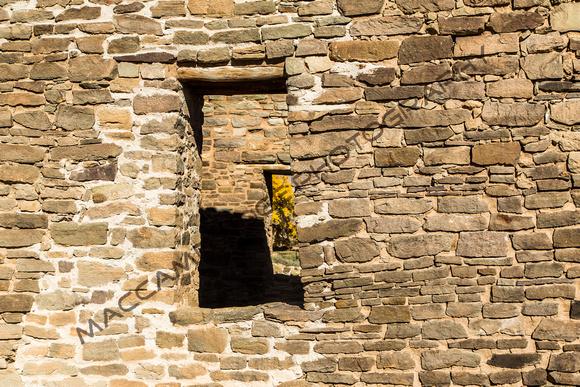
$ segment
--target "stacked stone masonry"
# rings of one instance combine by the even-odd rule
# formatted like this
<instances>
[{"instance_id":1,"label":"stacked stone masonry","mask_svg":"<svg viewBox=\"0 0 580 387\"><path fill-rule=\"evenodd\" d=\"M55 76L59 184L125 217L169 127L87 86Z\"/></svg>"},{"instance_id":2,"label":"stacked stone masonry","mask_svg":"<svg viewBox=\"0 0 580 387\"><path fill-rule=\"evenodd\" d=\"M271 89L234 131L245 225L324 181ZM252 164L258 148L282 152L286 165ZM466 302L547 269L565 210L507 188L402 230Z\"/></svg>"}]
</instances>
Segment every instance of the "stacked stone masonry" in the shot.
<instances>
[{"instance_id":1,"label":"stacked stone masonry","mask_svg":"<svg viewBox=\"0 0 580 387\"><path fill-rule=\"evenodd\" d=\"M580 2L567 0L323 0L303 1L175 0L133 1L113 0L0 0L0 385L56 387L315 386L580 385ZM220 142L231 157L268 157L268 163L290 165L295 189L304 305L272 303L236 308L200 308L200 211L205 207L229 207L233 214L254 192L243 184L236 200L203 201L204 188L218 187L220 177L204 173L219 161L215 149ZM228 83L228 70L248 67L284 69L287 95L260 93L209 93L179 77L181 68L218 69ZM242 117L232 112L235 97L247 101L264 94L259 110L271 102L278 114L259 123L233 123ZM225 118L215 114L218 101L227 101ZM242 183L233 172L221 180Z\"/></svg>"}]
</instances>

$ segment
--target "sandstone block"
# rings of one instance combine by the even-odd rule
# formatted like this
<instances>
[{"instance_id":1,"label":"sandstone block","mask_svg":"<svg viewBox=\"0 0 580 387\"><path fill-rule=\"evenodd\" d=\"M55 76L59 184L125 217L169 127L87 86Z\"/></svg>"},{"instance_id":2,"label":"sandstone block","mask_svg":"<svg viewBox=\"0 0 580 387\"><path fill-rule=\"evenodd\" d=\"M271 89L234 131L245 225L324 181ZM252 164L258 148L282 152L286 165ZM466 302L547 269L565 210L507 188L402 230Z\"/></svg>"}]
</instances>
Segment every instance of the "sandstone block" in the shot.
<instances>
[{"instance_id":1,"label":"sandstone block","mask_svg":"<svg viewBox=\"0 0 580 387\"><path fill-rule=\"evenodd\" d=\"M228 334L226 329L220 328L213 328L194 329L190 329L187 334L188 340L188 350L193 352L210 353L222 353L226 348L228 341Z\"/></svg>"},{"instance_id":2,"label":"sandstone block","mask_svg":"<svg viewBox=\"0 0 580 387\"><path fill-rule=\"evenodd\" d=\"M552 249L552 242L548 235L544 233L532 233L530 234L516 234L512 236L512 244L515 250L548 250Z\"/></svg>"},{"instance_id":3,"label":"sandstone block","mask_svg":"<svg viewBox=\"0 0 580 387\"><path fill-rule=\"evenodd\" d=\"M402 370L407 370L415 368L415 362L412 356L410 351L406 351L396 352L390 351L392 352L381 352L377 359L377 368L392 368Z\"/></svg>"},{"instance_id":4,"label":"sandstone block","mask_svg":"<svg viewBox=\"0 0 580 387\"><path fill-rule=\"evenodd\" d=\"M490 222L490 230L495 231L516 231L534 228L535 224L533 217L529 216L514 215L508 214L492 214Z\"/></svg>"},{"instance_id":5,"label":"sandstone block","mask_svg":"<svg viewBox=\"0 0 580 387\"><path fill-rule=\"evenodd\" d=\"M419 234L421 235L399 236L395 236L390 238L387 243L387 250L392 256L400 258L407 258L434 255L451 250L453 238L453 234Z\"/></svg>"},{"instance_id":6,"label":"sandstone block","mask_svg":"<svg viewBox=\"0 0 580 387\"><path fill-rule=\"evenodd\" d=\"M120 352L116 340L112 339L108 339L100 342L88 342L84 344L82 348L82 352L83 360L88 361L107 361L118 360L120 357Z\"/></svg>"},{"instance_id":7,"label":"sandstone block","mask_svg":"<svg viewBox=\"0 0 580 387\"><path fill-rule=\"evenodd\" d=\"M399 86L397 87L379 87L369 88L365 89L365 97L367 101L376 101L395 100L415 98L422 98L425 93L425 88L421 86Z\"/></svg>"},{"instance_id":8,"label":"sandstone block","mask_svg":"<svg viewBox=\"0 0 580 387\"><path fill-rule=\"evenodd\" d=\"M27 313L31 310L34 299L32 295L26 294L2 294L0 297L0 313L9 312L18 312Z\"/></svg>"},{"instance_id":9,"label":"sandstone block","mask_svg":"<svg viewBox=\"0 0 580 387\"><path fill-rule=\"evenodd\" d=\"M461 72L472 75L477 74L485 74L502 75L516 73L519 69L519 64L518 57L514 56L505 56L503 57L493 57L477 59L472 59L465 61L456 61L453 66L453 70L456 72Z\"/></svg>"},{"instance_id":10,"label":"sandstone block","mask_svg":"<svg viewBox=\"0 0 580 387\"><path fill-rule=\"evenodd\" d=\"M481 360L481 355L469 351L454 349L446 351L422 351L421 356L421 362L422 368L429 371L439 369L453 367L451 366L475 367L479 367Z\"/></svg>"},{"instance_id":11,"label":"sandstone block","mask_svg":"<svg viewBox=\"0 0 580 387\"><path fill-rule=\"evenodd\" d=\"M57 112L55 125L66 130L80 130L91 129L95 122L95 118L94 109L91 107L83 107L64 105L60 105Z\"/></svg>"},{"instance_id":12,"label":"sandstone block","mask_svg":"<svg viewBox=\"0 0 580 387\"><path fill-rule=\"evenodd\" d=\"M154 248L173 248L177 242L176 240L177 236L177 230L173 228L171 229L161 229L154 227L141 227L141 228L129 230L127 233L127 239L132 243L135 248L141 248L145 249Z\"/></svg>"},{"instance_id":13,"label":"sandstone block","mask_svg":"<svg viewBox=\"0 0 580 387\"><path fill-rule=\"evenodd\" d=\"M395 385L412 386L414 382L414 373L410 372L409 373L397 372L366 372L361 375L361 381L373 385L373 384L380 385Z\"/></svg>"},{"instance_id":14,"label":"sandstone block","mask_svg":"<svg viewBox=\"0 0 580 387\"><path fill-rule=\"evenodd\" d=\"M416 33L420 30L423 24L423 20L417 17L401 16L386 16L357 21L355 21L350 29L350 34L354 36L399 35Z\"/></svg>"},{"instance_id":15,"label":"sandstone block","mask_svg":"<svg viewBox=\"0 0 580 387\"><path fill-rule=\"evenodd\" d=\"M489 97L506 98L524 98L529 99L533 97L533 83L527 79L516 78L512 79L507 79L487 84L487 93Z\"/></svg>"},{"instance_id":16,"label":"sandstone block","mask_svg":"<svg viewBox=\"0 0 580 387\"><path fill-rule=\"evenodd\" d=\"M337 5L342 14L346 16L356 16L372 14L378 14L380 11L384 3L384 0L364 0L361 2L350 0L338 0Z\"/></svg>"},{"instance_id":17,"label":"sandstone block","mask_svg":"<svg viewBox=\"0 0 580 387\"><path fill-rule=\"evenodd\" d=\"M137 94L133 101L133 107L135 114L164 113L179 111L181 106L181 103L178 96L173 94L159 94L149 95Z\"/></svg>"},{"instance_id":18,"label":"sandstone block","mask_svg":"<svg viewBox=\"0 0 580 387\"><path fill-rule=\"evenodd\" d=\"M425 223L423 227L426 231L446 231L450 232L471 231L482 231L486 229L488 224L487 219L482 216L466 215L432 215L425 218Z\"/></svg>"},{"instance_id":19,"label":"sandstone block","mask_svg":"<svg viewBox=\"0 0 580 387\"><path fill-rule=\"evenodd\" d=\"M262 39L265 40L292 39L306 37L312 33L311 26L304 24L291 24L293 25L278 26L266 27L262 28ZM236 5L248 4L252 4L252 2L247 3L241 3Z\"/></svg>"},{"instance_id":20,"label":"sandstone block","mask_svg":"<svg viewBox=\"0 0 580 387\"><path fill-rule=\"evenodd\" d=\"M99 245L106 244L107 238L108 224L104 222L84 224L80 224L73 222L63 222L61 223L52 223L50 227L51 235L55 243L71 246L78 246Z\"/></svg>"},{"instance_id":21,"label":"sandstone block","mask_svg":"<svg viewBox=\"0 0 580 387\"><path fill-rule=\"evenodd\" d=\"M456 17L449 17L445 18L441 17L438 18L439 29L439 33L443 35L455 35L459 36L480 34L485 28L485 17L461 16Z\"/></svg>"},{"instance_id":22,"label":"sandstone block","mask_svg":"<svg viewBox=\"0 0 580 387\"><path fill-rule=\"evenodd\" d=\"M187 7L192 15L232 15L234 10L233 0L220 0L216 1L202 0L188 0ZM241 10L250 10L251 7L264 8L271 7L271 5L263 4L268 2L258 1L241 8Z\"/></svg>"},{"instance_id":23,"label":"sandstone block","mask_svg":"<svg viewBox=\"0 0 580 387\"><path fill-rule=\"evenodd\" d=\"M0 181L7 183L33 183L40 176L39 169L36 167L28 165L0 165Z\"/></svg>"},{"instance_id":24,"label":"sandstone block","mask_svg":"<svg viewBox=\"0 0 580 387\"><path fill-rule=\"evenodd\" d=\"M574 285L560 284L555 285L533 286L526 289L526 298L532 300L543 300L547 298L557 298L574 299L576 292Z\"/></svg>"},{"instance_id":25,"label":"sandstone block","mask_svg":"<svg viewBox=\"0 0 580 387\"><path fill-rule=\"evenodd\" d=\"M557 208L563 206L570 201L570 196L568 192L563 192L543 192L526 196L524 202L524 206L528 209L553 208Z\"/></svg>"},{"instance_id":26,"label":"sandstone block","mask_svg":"<svg viewBox=\"0 0 580 387\"><path fill-rule=\"evenodd\" d=\"M11 162L31 164L44 160L45 149L39 147L24 145L0 144L0 161L9 161Z\"/></svg>"},{"instance_id":27,"label":"sandstone block","mask_svg":"<svg viewBox=\"0 0 580 387\"><path fill-rule=\"evenodd\" d=\"M525 268L524 274L526 278L533 278L552 277L556 278L562 276L564 272L564 268L563 264L556 262L547 262L545 263L526 263Z\"/></svg>"},{"instance_id":28,"label":"sandstone block","mask_svg":"<svg viewBox=\"0 0 580 387\"><path fill-rule=\"evenodd\" d=\"M45 105L46 101L43 95L36 94L24 92L6 92L1 94L0 95L0 106L6 105L11 106L36 106Z\"/></svg>"},{"instance_id":29,"label":"sandstone block","mask_svg":"<svg viewBox=\"0 0 580 387\"><path fill-rule=\"evenodd\" d=\"M558 304L550 302L526 302L522 304L522 314L528 316L550 316L558 314Z\"/></svg>"},{"instance_id":30,"label":"sandstone block","mask_svg":"<svg viewBox=\"0 0 580 387\"><path fill-rule=\"evenodd\" d=\"M464 146L456 146L458 147L435 148L430 148L424 149L424 163L429 166L434 165L450 164L459 165L467 165L470 163L471 153L470 147Z\"/></svg>"},{"instance_id":31,"label":"sandstone block","mask_svg":"<svg viewBox=\"0 0 580 387\"><path fill-rule=\"evenodd\" d=\"M457 255L468 257L501 257L507 255L508 245L508 234L503 232L485 231L479 232L461 232L457 247Z\"/></svg>"},{"instance_id":32,"label":"sandstone block","mask_svg":"<svg viewBox=\"0 0 580 387\"><path fill-rule=\"evenodd\" d=\"M52 124L48 116L45 112L41 111L27 111L29 112L18 113L13 116L14 121L23 126L28 128L42 130L47 130L52 129Z\"/></svg>"},{"instance_id":33,"label":"sandstone block","mask_svg":"<svg viewBox=\"0 0 580 387\"><path fill-rule=\"evenodd\" d=\"M416 128L431 127L437 127L460 124L471 118L471 114L468 110L462 109L434 110L427 110L421 109L417 110L405 108L393 108L386 110L383 120L384 125L391 127Z\"/></svg>"},{"instance_id":34,"label":"sandstone block","mask_svg":"<svg viewBox=\"0 0 580 387\"><path fill-rule=\"evenodd\" d=\"M298 227L298 240L305 242L321 241L327 239L333 239L339 237L352 235L359 231L363 221L359 219L334 219L308 227Z\"/></svg>"},{"instance_id":35,"label":"sandstone block","mask_svg":"<svg viewBox=\"0 0 580 387\"><path fill-rule=\"evenodd\" d=\"M487 25L493 30L498 33L507 32L513 32L523 30L534 29L540 26L544 23L544 17L538 13L534 12L520 11L515 12L499 13L492 14Z\"/></svg>"},{"instance_id":36,"label":"sandstone block","mask_svg":"<svg viewBox=\"0 0 580 387\"><path fill-rule=\"evenodd\" d=\"M577 373L580 372L580 352L568 352L564 353L556 354L551 354L549 363L548 370Z\"/></svg>"},{"instance_id":37,"label":"sandstone block","mask_svg":"<svg viewBox=\"0 0 580 387\"><path fill-rule=\"evenodd\" d=\"M571 342L580 338L580 322L567 320L560 320L548 318L543 318L532 334L532 338L538 340L565 341Z\"/></svg>"},{"instance_id":38,"label":"sandstone block","mask_svg":"<svg viewBox=\"0 0 580 387\"><path fill-rule=\"evenodd\" d=\"M467 338L467 331L464 325L456 321L444 320L439 321L427 321L423 323L422 332L423 339L445 340L452 339Z\"/></svg>"},{"instance_id":39,"label":"sandstone block","mask_svg":"<svg viewBox=\"0 0 580 387\"><path fill-rule=\"evenodd\" d=\"M101 160L121 155L122 149L120 146L113 144L94 144L92 145L66 146L56 147L51 150L50 158L53 160L69 159L78 161L91 160Z\"/></svg>"},{"instance_id":40,"label":"sandstone block","mask_svg":"<svg viewBox=\"0 0 580 387\"><path fill-rule=\"evenodd\" d=\"M120 15L113 15L113 21L118 32L126 34L153 35L163 35L162 27L159 22L145 16L134 14L124 14Z\"/></svg>"},{"instance_id":41,"label":"sandstone block","mask_svg":"<svg viewBox=\"0 0 580 387\"><path fill-rule=\"evenodd\" d=\"M321 354L348 354L359 353L363 351L363 347L359 342L353 341L327 341L325 342L319 342L314 345L314 351Z\"/></svg>"},{"instance_id":42,"label":"sandstone block","mask_svg":"<svg viewBox=\"0 0 580 387\"><path fill-rule=\"evenodd\" d=\"M554 30L563 32L572 31L580 31L580 6L575 3L567 3L558 5L550 14L550 19L551 25Z\"/></svg>"},{"instance_id":43,"label":"sandstone block","mask_svg":"<svg viewBox=\"0 0 580 387\"><path fill-rule=\"evenodd\" d=\"M453 38L446 36L422 36L418 37L409 37L402 41L399 51L399 64L406 64L420 62L425 62L436 59L452 58L453 54Z\"/></svg>"},{"instance_id":44,"label":"sandstone block","mask_svg":"<svg viewBox=\"0 0 580 387\"><path fill-rule=\"evenodd\" d=\"M448 197L446 198L438 198L437 205L437 211L445 213L466 213L473 214L487 212L489 211L487 203L481 201L476 197Z\"/></svg>"},{"instance_id":45,"label":"sandstone block","mask_svg":"<svg viewBox=\"0 0 580 387\"><path fill-rule=\"evenodd\" d=\"M384 148L376 149L374 154L375 156L375 165L378 167L391 167L412 166L416 164L420 154L420 149L413 147L407 147L405 148Z\"/></svg>"},{"instance_id":46,"label":"sandstone block","mask_svg":"<svg viewBox=\"0 0 580 387\"><path fill-rule=\"evenodd\" d=\"M332 60L341 62L348 61L365 61L372 62L379 61L396 57L399 49L399 43L394 41L345 41L341 42L334 42L330 44L330 57Z\"/></svg>"},{"instance_id":47,"label":"sandstone block","mask_svg":"<svg viewBox=\"0 0 580 387\"><path fill-rule=\"evenodd\" d=\"M550 105L551 117L554 121L567 125L575 125L580 123L580 101L574 100L567 101Z\"/></svg>"},{"instance_id":48,"label":"sandstone block","mask_svg":"<svg viewBox=\"0 0 580 387\"><path fill-rule=\"evenodd\" d=\"M540 122L544 117L545 111L546 109L544 105L527 103L510 103L510 104L495 102L486 102L482 114L483 120L489 125L523 126L533 126Z\"/></svg>"},{"instance_id":49,"label":"sandstone block","mask_svg":"<svg viewBox=\"0 0 580 387\"><path fill-rule=\"evenodd\" d=\"M383 233L387 234L408 233L412 233L416 231L420 228L421 224L417 221L413 219L405 217L382 217L378 218L366 218L365 221L368 233Z\"/></svg>"},{"instance_id":50,"label":"sandstone block","mask_svg":"<svg viewBox=\"0 0 580 387\"><path fill-rule=\"evenodd\" d=\"M370 239L358 238L350 238L352 239L343 240L335 242L335 250L339 260L346 263L355 262L366 262L370 261L375 257L379 255L380 251L375 242Z\"/></svg>"},{"instance_id":51,"label":"sandstone block","mask_svg":"<svg viewBox=\"0 0 580 387\"><path fill-rule=\"evenodd\" d=\"M98 19L101 15L101 7L95 7L85 6L78 8L69 8L57 15L55 20L57 23L60 22L79 19L84 20L89 20Z\"/></svg>"},{"instance_id":52,"label":"sandstone block","mask_svg":"<svg viewBox=\"0 0 580 387\"><path fill-rule=\"evenodd\" d=\"M564 76L562 60L561 54L557 53L547 53L545 54L533 54L529 55L525 58L523 68L528 78L533 80L544 79L560 79Z\"/></svg>"},{"instance_id":53,"label":"sandstone block","mask_svg":"<svg viewBox=\"0 0 580 387\"><path fill-rule=\"evenodd\" d=\"M519 48L518 33L503 33L503 34L457 37L455 46L454 47L454 57L491 55L501 53L519 53Z\"/></svg>"},{"instance_id":54,"label":"sandstone block","mask_svg":"<svg viewBox=\"0 0 580 387\"><path fill-rule=\"evenodd\" d=\"M371 308L371 312L368 318L370 323L379 324L402 323L410 322L411 318L410 310L408 306L374 306Z\"/></svg>"},{"instance_id":55,"label":"sandstone block","mask_svg":"<svg viewBox=\"0 0 580 387\"><path fill-rule=\"evenodd\" d=\"M347 87L340 87L338 88L334 88L324 91L320 94L313 100L313 104L337 104L348 103L356 101L362 98L363 91L361 88Z\"/></svg>"},{"instance_id":56,"label":"sandstone block","mask_svg":"<svg viewBox=\"0 0 580 387\"><path fill-rule=\"evenodd\" d=\"M452 0L436 0L432 1L412 0L404 1L406 0L397 0L396 3L399 8L404 12L408 14L412 14L416 12L420 12L422 13L444 11L448 10L452 10L455 6Z\"/></svg>"},{"instance_id":57,"label":"sandstone block","mask_svg":"<svg viewBox=\"0 0 580 387\"><path fill-rule=\"evenodd\" d=\"M394 215L413 214L419 214L427 212L433 208L433 205L431 201L418 199L397 198L395 199L386 199L381 201L377 201L375 205L375 211L380 214L390 214Z\"/></svg>"},{"instance_id":58,"label":"sandstone block","mask_svg":"<svg viewBox=\"0 0 580 387\"><path fill-rule=\"evenodd\" d=\"M367 216L371 215L371 204L369 199L356 199L336 199L329 202L329 214L334 217L344 218L347 217L360 217Z\"/></svg>"},{"instance_id":59,"label":"sandstone block","mask_svg":"<svg viewBox=\"0 0 580 387\"><path fill-rule=\"evenodd\" d=\"M97 81L102 80L111 80L117 77L117 64L115 60L111 59L105 59L98 55L87 55L74 58L69 60L69 77L72 82Z\"/></svg>"}]
</instances>

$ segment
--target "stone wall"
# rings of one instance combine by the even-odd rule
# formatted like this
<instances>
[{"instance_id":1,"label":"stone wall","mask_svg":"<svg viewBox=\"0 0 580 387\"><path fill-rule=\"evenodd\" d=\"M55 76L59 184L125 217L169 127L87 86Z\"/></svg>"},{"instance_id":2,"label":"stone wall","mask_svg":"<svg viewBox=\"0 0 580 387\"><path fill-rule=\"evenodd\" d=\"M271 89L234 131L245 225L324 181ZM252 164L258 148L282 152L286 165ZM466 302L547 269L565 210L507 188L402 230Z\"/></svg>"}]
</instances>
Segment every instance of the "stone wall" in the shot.
<instances>
[{"instance_id":1,"label":"stone wall","mask_svg":"<svg viewBox=\"0 0 580 387\"><path fill-rule=\"evenodd\" d=\"M3 386L264 386L299 387L315 385L580 385L579 219L580 125L580 3L538 0L444 0L232 1L33 1L0 0L0 380ZM274 303L237 308L199 308L203 253L201 189L212 180L204 179L201 89L192 89L183 68L219 69L228 83L228 71L250 67L286 71L289 147L291 166L296 194L304 300L304 307Z\"/></svg>"}]
</instances>

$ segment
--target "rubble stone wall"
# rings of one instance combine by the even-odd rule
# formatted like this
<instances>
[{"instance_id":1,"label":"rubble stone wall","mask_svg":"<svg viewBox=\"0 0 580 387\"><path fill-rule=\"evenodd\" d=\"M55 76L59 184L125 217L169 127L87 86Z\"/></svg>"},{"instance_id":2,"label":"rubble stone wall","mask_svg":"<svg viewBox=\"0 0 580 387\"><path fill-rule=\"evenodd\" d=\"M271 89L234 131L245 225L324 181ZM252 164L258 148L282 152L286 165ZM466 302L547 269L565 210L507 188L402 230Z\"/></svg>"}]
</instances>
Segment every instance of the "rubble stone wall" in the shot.
<instances>
[{"instance_id":1,"label":"rubble stone wall","mask_svg":"<svg viewBox=\"0 0 580 387\"><path fill-rule=\"evenodd\" d=\"M481 385L580 385L580 211L580 2L535 0L324 0L304 1L164 0L137 2L117 0L0 0L0 385L5 386L272 386ZM289 158L276 160L291 163L296 196L305 305L264 304L241 308L199 309L202 188L204 137L197 129L205 119L178 68L231 69L249 66L284 68L287 88Z\"/></svg>"}]
</instances>

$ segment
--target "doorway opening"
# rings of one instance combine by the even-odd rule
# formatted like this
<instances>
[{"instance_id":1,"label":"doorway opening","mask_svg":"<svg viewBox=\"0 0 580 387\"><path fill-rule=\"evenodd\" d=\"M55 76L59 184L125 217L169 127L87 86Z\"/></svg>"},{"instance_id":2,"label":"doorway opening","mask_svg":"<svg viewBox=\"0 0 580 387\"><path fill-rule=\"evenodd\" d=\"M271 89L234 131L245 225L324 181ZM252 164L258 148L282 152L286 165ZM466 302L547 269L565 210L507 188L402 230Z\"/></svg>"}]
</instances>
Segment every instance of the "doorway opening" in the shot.
<instances>
[{"instance_id":1,"label":"doorway opening","mask_svg":"<svg viewBox=\"0 0 580 387\"><path fill-rule=\"evenodd\" d=\"M215 85L189 85L189 92L196 96L189 99L203 105L194 108L201 110L204 116L193 130L200 133L202 169L201 178L200 232L201 238L198 299L200 307L214 308L256 305L271 302L284 302L303 305L303 291L299 276L275 272L272 260L274 228L272 222L272 177L274 172L290 173L289 141L287 119L286 91L277 84L275 89L253 89L249 81L246 89L241 82L234 87L219 87Z\"/></svg>"}]
</instances>

